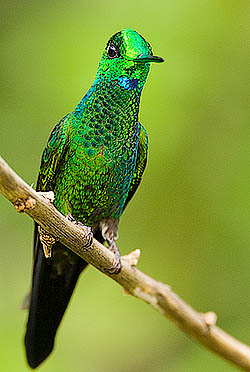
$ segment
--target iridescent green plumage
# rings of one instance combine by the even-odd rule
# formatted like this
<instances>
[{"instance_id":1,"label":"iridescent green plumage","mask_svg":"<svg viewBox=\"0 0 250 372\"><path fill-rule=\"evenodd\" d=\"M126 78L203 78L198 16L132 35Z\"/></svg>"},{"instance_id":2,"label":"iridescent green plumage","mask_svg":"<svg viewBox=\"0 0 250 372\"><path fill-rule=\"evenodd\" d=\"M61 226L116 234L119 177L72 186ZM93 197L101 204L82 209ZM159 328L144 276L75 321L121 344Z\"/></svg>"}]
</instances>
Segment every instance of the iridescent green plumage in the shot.
<instances>
[{"instance_id":1,"label":"iridescent green plumage","mask_svg":"<svg viewBox=\"0 0 250 372\"><path fill-rule=\"evenodd\" d=\"M51 134L43 154L37 187L40 192L53 190L55 195L54 204L58 210L66 216L71 215L76 220L91 227L95 237L101 241L106 240L111 250L117 253L114 240L118 235L118 221L125 207L135 192L140 182L146 165L148 141L146 131L138 120L141 92L148 74L151 62L162 62L161 58L153 56L150 45L135 31L127 29L116 34L110 39L104 51L94 83L73 112L65 116L55 127ZM40 242L37 236L35 242L35 262L30 314L26 338L26 347L29 364L34 368L48 355L53 346L55 332L68 302L78 276L86 263L59 243L55 244L53 258L45 260ZM44 302L49 300L48 292L55 286L65 286L66 299L62 294L61 303L53 303L56 308L55 320L48 326L46 322L46 311L50 311L48 306L41 319L35 316L39 302L40 310ZM41 272L41 268L46 271L46 277L51 276L51 282L47 282L46 290L42 288L41 277L37 273ZM42 352L37 352L39 342L48 344ZM40 293L36 288L38 279ZM54 286L54 277L59 282ZM73 275L65 281L66 275Z\"/></svg>"},{"instance_id":2,"label":"iridescent green plumage","mask_svg":"<svg viewBox=\"0 0 250 372\"><path fill-rule=\"evenodd\" d=\"M93 228L104 218L112 217L119 219L126 201L134 171L138 173L135 169L139 137L141 126L138 122L138 114L141 91L149 71L149 62L143 63L139 62L135 63L133 59L139 55L151 55L151 47L140 35L130 30L125 30L111 38L108 45L115 44L120 50L119 62L114 63L114 59L108 58L106 48L100 63L96 79L92 87L73 112L68 115L57 125L52 133L44 153L39 178L38 188L43 191L51 189L55 191L55 205L65 215L71 213L75 219L79 220ZM140 177L136 176L137 183L143 172L139 171ZM144 146L146 153L147 147L147 140Z\"/></svg>"}]
</instances>

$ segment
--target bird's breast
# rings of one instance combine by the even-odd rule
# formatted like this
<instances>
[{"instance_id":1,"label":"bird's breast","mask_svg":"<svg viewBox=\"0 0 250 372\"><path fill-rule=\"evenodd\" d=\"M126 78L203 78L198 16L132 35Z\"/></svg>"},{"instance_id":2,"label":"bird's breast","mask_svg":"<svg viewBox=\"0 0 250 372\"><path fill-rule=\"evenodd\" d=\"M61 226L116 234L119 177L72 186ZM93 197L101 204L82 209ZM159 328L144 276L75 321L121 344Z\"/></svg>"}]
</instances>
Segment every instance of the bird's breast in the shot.
<instances>
[{"instance_id":1,"label":"bird's breast","mask_svg":"<svg viewBox=\"0 0 250 372\"><path fill-rule=\"evenodd\" d=\"M58 178L56 191L59 196L59 203L63 203L61 213L70 213L76 218L80 220L93 225L98 221L111 216L115 218L119 218L124 206L135 167L137 153L139 134L139 127L137 126L130 131L119 133L111 129L94 128L82 130L78 129L71 138L63 167Z\"/></svg>"}]
</instances>

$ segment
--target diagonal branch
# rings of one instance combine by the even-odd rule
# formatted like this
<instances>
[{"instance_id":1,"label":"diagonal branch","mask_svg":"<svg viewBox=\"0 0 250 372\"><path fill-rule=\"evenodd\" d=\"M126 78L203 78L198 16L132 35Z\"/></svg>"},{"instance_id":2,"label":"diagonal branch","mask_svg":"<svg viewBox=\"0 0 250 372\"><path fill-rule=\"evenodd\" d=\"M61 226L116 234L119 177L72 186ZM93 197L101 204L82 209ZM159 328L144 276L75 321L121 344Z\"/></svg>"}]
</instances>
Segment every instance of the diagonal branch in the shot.
<instances>
[{"instance_id":1,"label":"diagonal branch","mask_svg":"<svg viewBox=\"0 0 250 372\"><path fill-rule=\"evenodd\" d=\"M209 350L228 360L245 371L250 371L250 347L242 343L225 332L215 325L216 321L216 315L212 312L204 314L196 312L192 307L187 304L165 284L157 281L140 271L134 266L138 259L138 250L129 255L122 257L122 269L119 274L107 275L117 282L130 294L144 301L152 306L164 316L170 319L187 334L195 339ZM87 236L82 229L59 213L48 199L35 191L20 178L7 164L0 156L0 191L18 210L26 213L42 227L45 231L59 240L66 246L89 263L99 269L113 266L114 257L112 253L95 239L91 247L86 248L88 244Z\"/></svg>"}]
</instances>

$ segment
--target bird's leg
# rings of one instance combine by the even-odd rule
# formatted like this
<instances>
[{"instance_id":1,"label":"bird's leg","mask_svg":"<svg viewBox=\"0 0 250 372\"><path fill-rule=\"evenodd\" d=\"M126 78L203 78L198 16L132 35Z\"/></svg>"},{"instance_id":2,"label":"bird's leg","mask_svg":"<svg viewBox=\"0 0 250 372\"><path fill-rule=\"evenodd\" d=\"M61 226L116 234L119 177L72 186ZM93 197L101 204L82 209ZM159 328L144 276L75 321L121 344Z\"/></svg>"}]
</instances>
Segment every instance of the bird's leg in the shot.
<instances>
[{"instance_id":1,"label":"bird's leg","mask_svg":"<svg viewBox=\"0 0 250 372\"><path fill-rule=\"evenodd\" d=\"M42 244L45 257L47 258L51 258L52 254L52 247L55 242L55 238L51 235L48 234L45 230L40 227L42 226L38 226L38 228L39 238Z\"/></svg>"},{"instance_id":2,"label":"bird's leg","mask_svg":"<svg viewBox=\"0 0 250 372\"><path fill-rule=\"evenodd\" d=\"M108 245L108 249L113 253L115 257L115 261L112 267L103 269L104 272L108 272L110 274L117 274L121 271L121 266L120 253L115 241L117 239L118 235L118 221L110 218L104 221L102 221L100 225L102 233L103 238L104 238Z\"/></svg>"},{"instance_id":3,"label":"bird's leg","mask_svg":"<svg viewBox=\"0 0 250 372\"><path fill-rule=\"evenodd\" d=\"M85 226L82 222L78 221L77 222L69 212L66 217L67 219L75 224L81 229L82 229L85 235L85 236L87 243L85 245L86 250L88 248L92 245L93 241L93 235L91 227L87 226Z\"/></svg>"}]
</instances>

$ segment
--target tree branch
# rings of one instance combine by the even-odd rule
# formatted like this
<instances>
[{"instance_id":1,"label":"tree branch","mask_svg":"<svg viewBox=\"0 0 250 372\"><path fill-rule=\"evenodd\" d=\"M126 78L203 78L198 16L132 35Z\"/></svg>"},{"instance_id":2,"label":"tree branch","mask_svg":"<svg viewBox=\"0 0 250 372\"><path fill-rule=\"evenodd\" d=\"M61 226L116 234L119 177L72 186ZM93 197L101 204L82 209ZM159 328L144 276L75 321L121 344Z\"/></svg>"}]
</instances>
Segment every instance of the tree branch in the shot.
<instances>
[{"instance_id":1,"label":"tree branch","mask_svg":"<svg viewBox=\"0 0 250 372\"><path fill-rule=\"evenodd\" d=\"M138 250L129 255L122 257L122 271L118 274L106 274L122 286L126 292L144 301L149 304L163 315L172 321L187 334L195 339L209 350L228 360L245 371L250 371L250 347L242 343L225 332L215 325L216 321L216 315L212 312L204 314L196 312L192 307L187 304L165 284L157 281L140 271L134 266L138 260L139 254ZM100 268L108 268L113 265L114 257L112 253L94 238L92 246L87 248L88 242L85 232L75 224L67 219L57 211L50 201L40 193L37 192L28 185L10 168L4 160L0 157L0 191L16 208L20 212L25 212L43 228L46 232L54 237L86 261L100 270Z\"/></svg>"}]
</instances>

